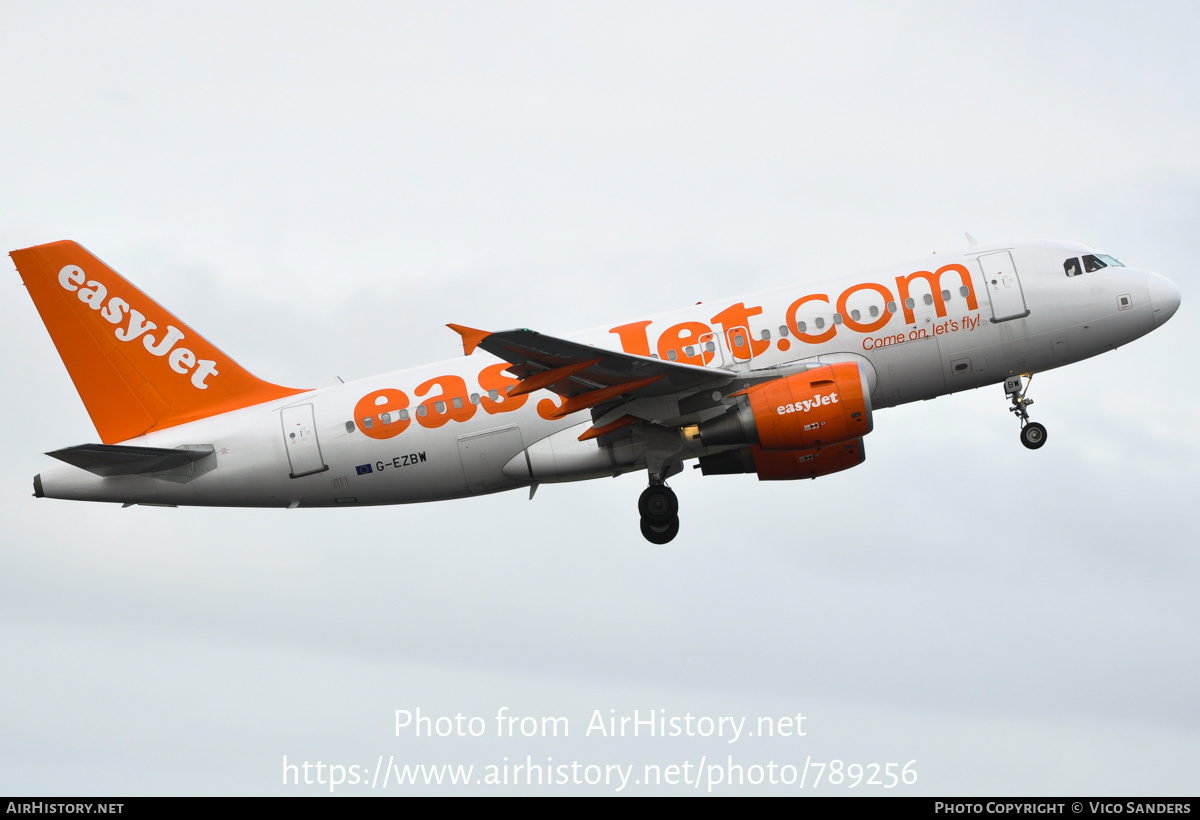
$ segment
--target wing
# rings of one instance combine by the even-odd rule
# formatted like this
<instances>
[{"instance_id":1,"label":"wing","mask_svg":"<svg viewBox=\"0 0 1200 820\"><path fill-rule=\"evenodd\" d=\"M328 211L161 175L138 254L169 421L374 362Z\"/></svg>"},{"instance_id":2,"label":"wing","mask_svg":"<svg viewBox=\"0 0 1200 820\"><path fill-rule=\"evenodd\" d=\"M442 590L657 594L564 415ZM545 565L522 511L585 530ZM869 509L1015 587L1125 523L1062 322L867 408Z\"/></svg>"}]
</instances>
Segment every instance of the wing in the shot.
<instances>
[{"instance_id":1,"label":"wing","mask_svg":"<svg viewBox=\"0 0 1200 820\"><path fill-rule=\"evenodd\" d=\"M509 370L521 383L509 390L509 395L521 395L545 388L565 398L551 418L559 418L589 408L598 424L584 435L589 438L611 432L637 420L637 413L617 417L605 424L614 410L640 399L679 398L705 389L720 388L737 377L732 371L673 362L604 349L523 329L491 332L450 324L450 328L461 335L466 356L478 348L511 363Z\"/></svg>"}]
</instances>

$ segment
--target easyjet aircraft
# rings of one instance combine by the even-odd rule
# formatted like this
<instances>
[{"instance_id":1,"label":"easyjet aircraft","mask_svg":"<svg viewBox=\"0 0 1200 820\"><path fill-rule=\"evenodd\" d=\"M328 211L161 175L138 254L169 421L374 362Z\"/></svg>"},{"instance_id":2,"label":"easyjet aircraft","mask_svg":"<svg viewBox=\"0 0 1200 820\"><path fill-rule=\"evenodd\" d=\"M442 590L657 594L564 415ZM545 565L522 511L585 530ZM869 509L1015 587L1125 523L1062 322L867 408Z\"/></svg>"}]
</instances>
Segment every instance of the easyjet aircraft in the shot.
<instances>
[{"instance_id":1,"label":"easyjet aircraft","mask_svg":"<svg viewBox=\"0 0 1200 820\"><path fill-rule=\"evenodd\" d=\"M526 329L491 332L450 324L461 337L465 357L320 389L298 389L262 382L75 242L61 241L11 254L102 440L48 453L62 463L34 477L36 497L160 505L323 507L408 503L461 497L559 482L646 471L649 485L638 501L643 536L666 544L679 532L678 502L665 482L693 458L704 475L754 473L761 481L813 478L859 465L875 410L1002 382L1027 448L1045 444L1046 428L1028 419L1028 378L1131 342L1169 320L1180 304L1179 290L1163 276L1129 267L1084 245L1051 241L984 245L818 284L795 286L687 308L557 339Z\"/></svg>"}]
</instances>

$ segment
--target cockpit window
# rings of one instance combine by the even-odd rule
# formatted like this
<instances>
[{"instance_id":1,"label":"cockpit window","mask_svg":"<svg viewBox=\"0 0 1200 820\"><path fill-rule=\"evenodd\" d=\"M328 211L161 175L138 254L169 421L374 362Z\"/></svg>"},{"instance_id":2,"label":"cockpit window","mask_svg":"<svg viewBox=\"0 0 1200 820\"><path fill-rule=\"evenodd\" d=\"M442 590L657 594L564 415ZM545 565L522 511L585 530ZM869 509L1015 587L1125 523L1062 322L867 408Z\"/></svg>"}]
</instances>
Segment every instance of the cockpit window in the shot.
<instances>
[{"instance_id":1,"label":"cockpit window","mask_svg":"<svg viewBox=\"0 0 1200 820\"><path fill-rule=\"evenodd\" d=\"M1064 263L1064 269L1066 276L1071 277L1077 276L1085 272L1089 273L1097 271L1109 266L1116 267L1125 267L1122 263L1114 257L1103 254L1082 255L1082 267L1080 258L1069 258Z\"/></svg>"}]
</instances>

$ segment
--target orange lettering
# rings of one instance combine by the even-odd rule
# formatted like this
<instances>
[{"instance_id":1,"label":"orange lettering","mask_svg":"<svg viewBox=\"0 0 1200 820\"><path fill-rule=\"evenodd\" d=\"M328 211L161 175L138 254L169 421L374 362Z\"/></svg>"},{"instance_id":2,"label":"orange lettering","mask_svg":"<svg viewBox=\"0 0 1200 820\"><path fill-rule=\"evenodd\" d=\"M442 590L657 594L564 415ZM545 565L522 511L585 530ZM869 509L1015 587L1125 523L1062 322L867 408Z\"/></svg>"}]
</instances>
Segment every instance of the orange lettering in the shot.
<instances>
[{"instance_id":1,"label":"orange lettering","mask_svg":"<svg viewBox=\"0 0 1200 820\"><path fill-rule=\"evenodd\" d=\"M627 353L649 357L651 355L646 328L652 323L651 319L646 321L631 323L613 328L608 332L617 334L621 343L622 350Z\"/></svg>"},{"instance_id":2,"label":"orange lettering","mask_svg":"<svg viewBox=\"0 0 1200 820\"><path fill-rule=\"evenodd\" d=\"M746 360L763 353L771 346L768 341L749 337L749 317L763 313L761 307L748 308L741 302L726 309L712 318L713 322L721 325L729 348L736 358ZM739 328L743 330L745 334L735 334L730 332ZM736 343L738 335L744 335L741 344Z\"/></svg>"},{"instance_id":3,"label":"orange lettering","mask_svg":"<svg viewBox=\"0 0 1200 820\"><path fill-rule=\"evenodd\" d=\"M700 345L700 337L711 332L710 326L698 322L685 322L668 328L659 338L657 343L659 359L675 361L702 366L714 357ZM683 349L687 346L693 346L699 349L698 353L688 356ZM672 350L676 353L674 359L669 355Z\"/></svg>"},{"instance_id":4,"label":"orange lettering","mask_svg":"<svg viewBox=\"0 0 1200 820\"><path fill-rule=\"evenodd\" d=\"M429 397L423 401L427 411L425 415L418 414L417 421L421 426L429 428L439 428L451 420L463 422L472 418L476 411L476 406L470 403L465 381L460 377L452 375L444 375L428 380L415 389L416 398L422 398L434 387L440 387L443 392Z\"/></svg>"},{"instance_id":5,"label":"orange lettering","mask_svg":"<svg viewBox=\"0 0 1200 820\"><path fill-rule=\"evenodd\" d=\"M945 317L947 313L940 282L942 274L949 271L958 273L963 286L969 290L966 299L969 310L976 310L978 305L970 275L966 268L958 264L950 264L940 268L934 273L927 271L917 271L905 277L896 277L898 292L906 323L912 324L916 322L913 310L907 307L906 301L909 297L909 283L914 279L919 278L924 280L930 289L937 317Z\"/></svg>"},{"instance_id":6,"label":"orange lettering","mask_svg":"<svg viewBox=\"0 0 1200 820\"><path fill-rule=\"evenodd\" d=\"M514 411L523 406L528 399L528 395L522 395L515 397L509 397L506 392L508 388L519 383L519 380L502 372L512 366L508 363L502 362L486 368L479 373L478 381L485 394L481 398L481 404L486 413L493 414ZM500 398L496 400L491 399L486 393L491 390L496 390Z\"/></svg>"},{"instance_id":7,"label":"orange lettering","mask_svg":"<svg viewBox=\"0 0 1200 820\"><path fill-rule=\"evenodd\" d=\"M376 439L388 439L401 433L410 425L411 419L399 420L398 412L409 407L409 397L402 391L390 388L375 391L361 398L354 408L354 421L358 429L369 437Z\"/></svg>"},{"instance_id":8,"label":"orange lettering","mask_svg":"<svg viewBox=\"0 0 1200 820\"><path fill-rule=\"evenodd\" d=\"M809 334L798 329L796 313L801 306L810 301L825 301L828 305L828 298L826 294L811 294L796 300L788 309L785 315L785 319L789 329L799 340L809 344L820 344L833 338L836 333L836 325L831 324L828 330L820 334Z\"/></svg>"},{"instance_id":9,"label":"orange lettering","mask_svg":"<svg viewBox=\"0 0 1200 820\"><path fill-rule=\"evenodd\" d=\"M538 402L537 409L538 415L545 419L557 419L556 413L566 401L565 397L556 396L557 404L554 399L547 398L542 399Z\"/></svg>"},{"instance_id":10,"label":"orange lettering","mask_svg":"<svg viewBox=\"0 0 1200 820\"><path fill-rule=\"evenodd\" d=\"M838 299L837 310L843 317L843 321L847 328L856 332L867 333L873 332L885 326L891 317L886 308L887 303L893 300L893 295L886 287L875 283L863 283L851 287L842 293ZM853 319L847 309L848 298L854 293L861 290L873 290L881 295L883 302L883 308L879 317L870 323L861 323Z\"/></svg>"}]
</instances>

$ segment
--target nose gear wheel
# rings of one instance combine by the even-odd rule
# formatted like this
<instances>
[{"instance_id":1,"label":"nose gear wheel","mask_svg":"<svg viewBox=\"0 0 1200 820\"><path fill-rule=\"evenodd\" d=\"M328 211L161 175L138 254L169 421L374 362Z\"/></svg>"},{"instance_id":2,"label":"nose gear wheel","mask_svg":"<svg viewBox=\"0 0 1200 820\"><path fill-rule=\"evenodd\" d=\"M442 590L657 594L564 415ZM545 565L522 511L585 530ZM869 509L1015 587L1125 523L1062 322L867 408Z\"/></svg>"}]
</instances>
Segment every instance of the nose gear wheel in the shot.
<instances>
[{"instance_id":1,"label":"nose gear wheel","mask_svg":"<svg viewBox=\"0 0 1200 820\"><path fill-rule=\"evenodd\" d=\"M1022 444L1029 449L1037 449L1045 444L1047 434L1044 426L1039 423L1031 422L1021 428L1020 439Z\"/></svg>"},{"instance_id":2,"label":"nose gear wheel","mask_svg":"<svg viewBox=\"0 0 1200 820\"><path fill-rule=\"evenodd\" d=\"M1028 449L1038 449L1044 445L1047 437L1046 428L1042 424L1029 421L1028 408L1034 403L1032 399L1025 398L1032 381L1032 375L1025 377L1019 375L1007 378L1004 383L1006 395L1011 399L1012 406L1008 409L1017 416L1021 424L1020 441Z\"/></svg>"}]
</instances>

